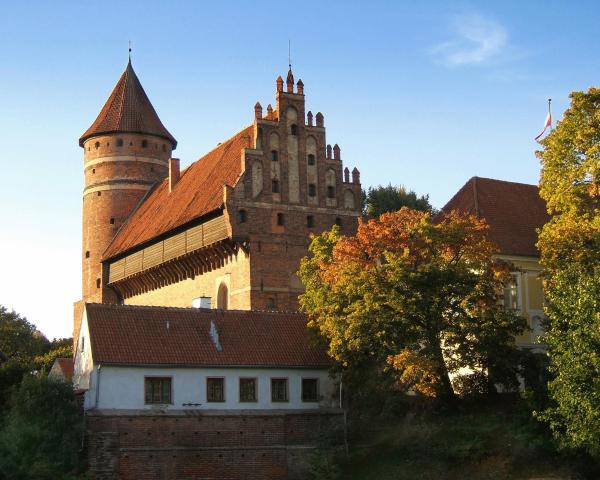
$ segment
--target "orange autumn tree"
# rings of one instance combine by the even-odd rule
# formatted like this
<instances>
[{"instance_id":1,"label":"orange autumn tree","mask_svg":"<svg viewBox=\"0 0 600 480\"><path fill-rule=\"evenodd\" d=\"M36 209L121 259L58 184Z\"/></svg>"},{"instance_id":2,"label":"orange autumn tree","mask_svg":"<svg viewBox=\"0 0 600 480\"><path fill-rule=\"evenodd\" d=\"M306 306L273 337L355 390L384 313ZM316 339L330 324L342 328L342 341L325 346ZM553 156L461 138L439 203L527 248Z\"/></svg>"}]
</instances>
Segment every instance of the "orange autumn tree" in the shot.
<instances>
[{"instance_id":1,"label":"orange autumn tree","mask_svg":"<svg viewBox=\"0 0 600 480\"><path fill-rule=\"evenodd\" d=\"M450 375L465 366L487 372L490 384L515 382L516 358L515 337L526 329L524 319L502 307L498 297L509 278L509 266L494 259L495 247L488 239L488 227L484 221L458 212L443 213L433 218L430 213L403 208L396 212L383 214L377 219L359 223L357 235L342 237L336 227L314 238L309 248L310 255L302 260L299 274L307 290L300 298L301 309L309 315L309 326L316 330L327 344L329 354L340 367L350 371L370 364L379 372L392 370L400 384L428 396L450 401L454 396Z\"/></svg>"}]
</instances>

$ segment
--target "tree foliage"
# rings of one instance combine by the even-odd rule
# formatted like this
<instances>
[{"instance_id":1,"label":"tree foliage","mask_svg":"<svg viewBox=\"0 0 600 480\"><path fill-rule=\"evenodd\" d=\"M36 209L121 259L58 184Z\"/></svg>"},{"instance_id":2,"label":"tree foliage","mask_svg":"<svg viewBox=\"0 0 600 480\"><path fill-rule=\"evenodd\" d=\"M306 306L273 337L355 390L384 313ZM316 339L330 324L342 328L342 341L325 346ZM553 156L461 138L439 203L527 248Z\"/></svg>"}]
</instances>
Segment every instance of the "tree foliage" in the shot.
<instances>
[{"instance_id":1,"label":"tree foliage","mask_svg":"<svg viewBox=\"0 0 600 480\"><path fill-rule=\"evenodd\" d=\"M44 353L48 344L48 340L37 330L35 326L22 317L14 311L10 311L0 304L0 351L10 359L16 359L25 360Z\"/></svg>"},{"instance_id":2,"label":"tree foliage","mask_svg":"<svg viewBox=\"0 0 600 480\"><path fill-rule=\"evenodd\" d=\"M404 186L393 186L390 184L385 186L370 187L367 192L363 194L364 202L364 215L370 218L376 218L385 213L397 211L404 207L424 211L432 211L433 209L429 201L428 195L419 196L412 190L408 191Z\"/></svg>"},{"instance_id":3,"label":"tree foliage","mask_svg":"<svg viewBox=\"0 0 600 480\"><path fill-rule=\"evenodd\" d=\"M349 370L372 364L381 371L392 366L404 387L417 389L422 393L444 399L452 399L454 395L449 375L465 366L490 372L490 382L507 381L516 372L513 360L515 356L514 337L525 329L524 320L512 312L506 311L498 304L498 294L510 278L508 265L493 259L495 248L487 238L488 228L484 221L456 212L440 215L434 220L429 212L417 211L405 207L398 212L382 214L380 218L360 223L356 236L343 237L336 228L315 237L309 248L310 256L302 260L299 274L306 289L300 300L301 309L309 315L311 327L318 331L327 344L329 355L344 368Z\"/></svg>"},{"instance_id":4,"label":"tree foliage","mask_svg":"<svg viewBox=\"0 0 600 480\"><path fill-rule=\"evenodd\" d=\"M583 448L594 455L600 455L600 210L600 89L592 88L587 92L575 92L571 94L571 105L555 129L542 142L544 149L536 153L542 164L540 191L553 218L542 228L538 244L545 273L544 287L548 325L546 339L553 378L549 384L549 393L555 405L539 416L548 421L556 436L567 446Z\"/></svg>"},{"instance_id":5,"label":"tree foliage","mask_svg":"<svg viewBox=\"0 0 600 480\"><path fill-rule=\"evenodd\" d=\"M46 480L61 479L72 473L78 468L82 429L82 417L78 408L71 385L42 376L25 376L13 399L6 423L0 433L0 478L8 480L35 479Z\"/></svg>"}]
</instances>

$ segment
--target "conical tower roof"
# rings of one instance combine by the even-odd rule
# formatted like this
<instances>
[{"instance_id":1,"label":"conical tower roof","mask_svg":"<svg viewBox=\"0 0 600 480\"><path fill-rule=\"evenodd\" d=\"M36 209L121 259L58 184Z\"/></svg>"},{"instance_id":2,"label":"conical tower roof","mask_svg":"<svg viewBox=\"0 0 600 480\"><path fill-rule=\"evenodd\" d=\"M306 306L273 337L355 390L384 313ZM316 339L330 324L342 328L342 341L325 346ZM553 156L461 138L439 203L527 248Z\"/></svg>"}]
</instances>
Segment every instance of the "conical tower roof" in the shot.
<instances>
[{"instance_id":1,"label":"conical tower roof","mask_svg":"<svg viewBox=\"0 0 600 480\"><path fill-rule=\"evenodd\" d=\"M128 64L100 113L94 122L79 139L80 147L89 138L93 136L116 133L136 133L153 135L164 138L170 142L174 149L178 143L163 125L145 92L129 60Z\"/></svg>"}]
</instances>

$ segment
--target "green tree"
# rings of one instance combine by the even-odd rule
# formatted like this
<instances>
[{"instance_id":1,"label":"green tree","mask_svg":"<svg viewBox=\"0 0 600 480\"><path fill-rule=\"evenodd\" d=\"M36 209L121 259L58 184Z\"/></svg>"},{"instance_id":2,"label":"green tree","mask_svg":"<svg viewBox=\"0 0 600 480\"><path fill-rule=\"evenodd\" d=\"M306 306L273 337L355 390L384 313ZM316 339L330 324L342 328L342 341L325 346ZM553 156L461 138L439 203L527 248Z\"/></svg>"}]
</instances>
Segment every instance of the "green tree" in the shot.
<instances>
[{"instance_id":1,"label":"green tree","mask_svg":"<svg viewBox=\"0 0 600 480\"><path fill-rule=\"evenodd\" d=\"M585 449L593 455L600 456L600 207L600 89L592 88L587 92L572 92L570 106L556 127L542 142L543 150L536 152L542 163L540 191L553 218L541 230L538 244L545 273L544 290L546 299L547 333L545 337L553 378L549 383L549 393L555 405L538 415L548 422L557 438L566 446Z\"/></svg>"},{"instance_id":2,"label":"green tree","mask_svg":"<svg viewBox=\"0 0 600 480\"><path fill-rule=\"evenodd\" d=\"M305 286L305 292L300 298L301 309L309 315L310 324L326 342L330 356L348 371L372 364L381 372L386 368L394 370L401 385L450 402L454 396L449 374L468 366L488 372L490 383L513 381L516 370L514 338L526 328L524 319L502 308L498 302L498 293L510 279L509 266L494 259L495 248L487 238L488 225L474 217L453 212L439 216L434 220L430 213L405 208L397 212L384 214L378 219L360 223L357 234L352 237L342 237L336 228L315 237L309 248L310 256L302 260L299 274Z\"/></svg>"},{"instance_id":3,"label":"green tree","mask_svg":"<svg viewBox=\"0 0 600 480\"><path fill-rule=\"evenodd\" d=\"M27 360L37 355L45 353L49 342L36 328L36 327L14 311L10 311L0 304L0 349L8 358L13 359Z\"/></svg>"},{"instance_id":4,"label":"green tree","mask_svg":"<svg viewBox=\"0 0 600 480\"><path fill-rule=\"evenodd\" d=\"M0 478L8 480L34 479L45 480L62 479L75 472L79 465L79 451L81 447L82 418L71 386L63 382L53 380L43 376L25 376L13 399L6 423L0 433Z\"/></svg>"},{"instance_id":5,"label":"green tree","mask_svg":"<svg viewBox=\"0 0 600 480\"><path fill-rule=\"evenodd\" d=\"M408 207L412 209L424 211L432 211L433 209L429 201L428 195L419 196L412 190L408 191L404 186L393 186L390 184L387 186L370 187L366 193L363 190L363 196L364 214L370 218L376 218L384 213L397 211L404 207Z\"/></svg>"},{"instance_id":6,"label":"green tree","mask_svg":"<svg viewBox=\"0 0 600 480\"><path fill-rule=\"evenodd\" d=\"M42 355L36 356L33 360L36 370L48 374L53 365L56 358L71 358L73 355L72 340L70 337L65 339L56 339L50 342L48 346L48 351Z\"/></svg>"}]
</instances>

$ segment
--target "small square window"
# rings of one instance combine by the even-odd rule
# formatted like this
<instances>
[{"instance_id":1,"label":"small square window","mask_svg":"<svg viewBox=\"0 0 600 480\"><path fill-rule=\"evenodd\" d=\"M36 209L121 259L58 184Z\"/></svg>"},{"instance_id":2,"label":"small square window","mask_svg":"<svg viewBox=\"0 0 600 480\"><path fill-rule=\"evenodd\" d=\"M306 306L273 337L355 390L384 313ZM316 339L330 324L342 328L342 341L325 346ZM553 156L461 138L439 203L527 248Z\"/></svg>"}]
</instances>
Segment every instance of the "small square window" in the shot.
<instances>
[{"instance_id":1,"label":"small square window","mask_svg":"<svg viewBox=\"0 0 600 480\"><path fill-rule=\"evenodd\" d=\"M239 378L239 388L240 402L257 402L257 378Z\"/></svg>"},{"instance_id":2,"label":"small square window","mask_svg":"<svg viewBox=\"0 0 600 480\"><path fill-rule=\"evenodd\" d=\"M280 226L284 226L285 223L284 218L284 214L282 213L277 213L277 225Z\"/></svg>"},{"instance_id":3,"label":"small square window","mask_svg":"<svg viewBox=\"0 0 600 480\"><path fill-rule=\"evenodd\" d=\"M145 404L171 404L171 377L145 377Z\"/></svg>"},{"instance_id":4,"label":"small square window","mask_svg":"<svg viewBox=\"0 0 600 480\"><path fill-rule=\"evenodd\" d=\"M288 402L288 378L271 378L271 397L272 402Z\"/></svg>"},{"instance_id":5,"label":"small square window","mask_svg":"<svg viewBox=\"0 0 600 480\"><path fill-rule=\"evenodd\" d=\"M316 185L311 183L311 184L308 185L308 195L311 197L315 197L316 195Z\"/></svg>"},{"instance_id":6,"label":"small square window","mask_svg":"<svg viewBox=\"0 0 600 480\"><path fill-rule=\"evenodd\" d=\"M314 226L314 216L310 215L308 215L307 218L307 227L309 228L313 228Z\"/></svg>"},{"instance_id":7,"label":"small square window","mask_svg":"<svg viewBox=\"0 0 600 480\"><path fill-rule=\"evenodd\" d=\"M224 389L224 378L219 377L217 378L207 378L207 402L225 402Z\"/></svg>"},{"instance_id":8,"label":"small square window","mask_svg":"<svg viewBox=\"0 0 600 480\"><path fill-rule=\"evenodd\" d=\"M314 378L302 378L302 402L316 402L319 400L318 383L318 379Z\"/></svg>"}]
</instances>

